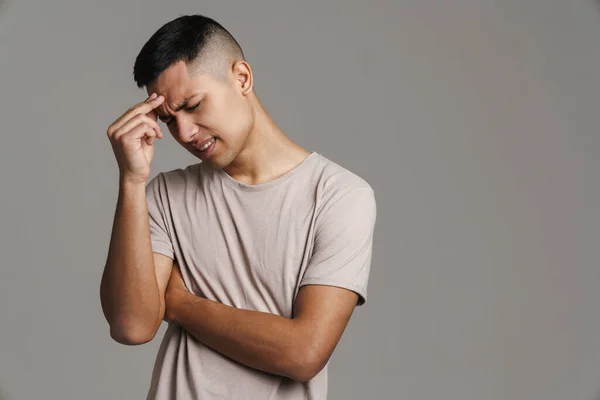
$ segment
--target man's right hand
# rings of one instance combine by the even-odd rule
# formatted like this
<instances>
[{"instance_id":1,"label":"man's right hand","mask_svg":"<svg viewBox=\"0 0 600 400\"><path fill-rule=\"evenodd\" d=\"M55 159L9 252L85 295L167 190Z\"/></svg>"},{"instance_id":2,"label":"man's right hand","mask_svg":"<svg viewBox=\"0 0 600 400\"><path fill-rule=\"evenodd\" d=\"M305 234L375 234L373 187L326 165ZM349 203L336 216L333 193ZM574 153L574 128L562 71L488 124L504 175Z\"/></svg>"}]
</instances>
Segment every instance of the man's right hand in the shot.
<instances>
[{"instance_id":1,"label":"man's right hand","mask_svg":"<svg viewBox=\"0 0 600 400\"><path fill-rule=\"evenodd\" d=\"M150 173L150 167L154 154L153 142L155 138L163 139L163 135L157 122L157 115L154 109L164 102L164 97L153 94L143 102L132 107L111 124L107 132L110 141L119 166L121 179L128 182L137 183L146 183Z\"/></svg>"}]
</instances>

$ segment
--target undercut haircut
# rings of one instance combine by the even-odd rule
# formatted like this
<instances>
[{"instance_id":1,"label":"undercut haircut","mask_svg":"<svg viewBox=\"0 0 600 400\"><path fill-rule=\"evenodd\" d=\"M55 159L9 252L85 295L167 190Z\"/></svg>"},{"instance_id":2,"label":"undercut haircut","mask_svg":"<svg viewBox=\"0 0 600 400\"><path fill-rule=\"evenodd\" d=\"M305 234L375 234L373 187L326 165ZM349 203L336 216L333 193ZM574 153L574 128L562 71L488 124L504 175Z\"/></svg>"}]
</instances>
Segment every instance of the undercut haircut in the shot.
<instances>
[{"instance_id":1,"label":"undercut haircut","mask_svg":"<svg viewBox=\"0 0 600 400\"><path fill-rule=\"evenodd\" d=\"M178 62L184 61L192 74L197 73L207 73L226 79L228 68L236 61L245 59L241 46L230 33L220 24L211 18L198 14L181 16L165 24L154 33L142 48L135 61L133 73L136 84L140 88L156 81L161 73Z\"/></svg>"}]
</instances>

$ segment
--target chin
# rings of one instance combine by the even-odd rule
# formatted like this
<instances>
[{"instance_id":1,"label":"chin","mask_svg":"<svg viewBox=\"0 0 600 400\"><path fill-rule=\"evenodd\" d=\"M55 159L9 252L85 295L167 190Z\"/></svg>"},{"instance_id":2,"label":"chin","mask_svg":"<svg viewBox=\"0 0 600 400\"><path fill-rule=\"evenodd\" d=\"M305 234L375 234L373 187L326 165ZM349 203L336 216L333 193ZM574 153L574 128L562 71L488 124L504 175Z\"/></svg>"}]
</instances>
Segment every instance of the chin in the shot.
<instances>
[{"instance_id":1,"label":"chin","mask_svg":"<svg viewBox=\"0 0 600 400\"><path fill-rule=\"evenodd\" d=\"M222 169L230 165L234 160L236 155L231 151L226 151L220 154L216 154L212 157L205 161L209 163L213 168L218 169Z\"/></svg>"},{"instance_id":2,"label":"chin","mask_svg":"<svg viewBox=\"0 0 600 400\"><path fill-rule=\"evenodd\" d=\"M219 163L213 159L209 160L206 160L202 162L207 163L209 163L210 164L212 168L217 169L221 169L225 166L223 166Z\"/></svg>"}]
</instances>

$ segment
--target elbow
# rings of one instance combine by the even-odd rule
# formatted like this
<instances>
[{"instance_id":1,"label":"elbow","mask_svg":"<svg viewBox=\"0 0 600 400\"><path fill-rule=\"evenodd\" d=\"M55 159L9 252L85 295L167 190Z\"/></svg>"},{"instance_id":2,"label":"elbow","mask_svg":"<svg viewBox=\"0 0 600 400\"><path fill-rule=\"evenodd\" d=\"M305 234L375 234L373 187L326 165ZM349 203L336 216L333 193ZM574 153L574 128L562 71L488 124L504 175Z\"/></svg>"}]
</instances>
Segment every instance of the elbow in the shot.
<instances>
[{"instance_id":1,"label":"elbow","mask_svg":"<svg viewBox=\"0 0 600 400\"><path fill-rule=\"evenodd\" d=\"M131 346L141 345L152 341L156 334L157 329L150 329L139 325L127 326L123 325L117 326L117 324L112 324L110 328L110 335L112 339L121 344Z\"/></svg>"},{"instance_id":2,"label":"elbow","mask_svg":"<svg viewBox=\"0 0 600 400\"><path fill-rule=\"evenodd\" d=\"M301 351L296 350L289 358L290 362L288 364L287 372L286 374L288 378L301 383L307 382L314 378L325 366L327 361L322 357L318 356L317 352L309 350Z\"/></svg>"}]
</instances>

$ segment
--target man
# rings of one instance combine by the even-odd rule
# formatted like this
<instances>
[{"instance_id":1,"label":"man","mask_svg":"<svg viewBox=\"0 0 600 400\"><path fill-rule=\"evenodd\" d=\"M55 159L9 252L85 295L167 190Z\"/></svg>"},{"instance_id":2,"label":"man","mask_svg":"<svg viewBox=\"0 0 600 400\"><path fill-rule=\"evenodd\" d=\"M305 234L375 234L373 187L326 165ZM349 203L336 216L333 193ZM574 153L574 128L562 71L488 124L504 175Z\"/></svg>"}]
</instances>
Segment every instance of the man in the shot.
<instances>
[{"instance_id":1,"label":"man","mask_svg":"<svg viewBox=\"0 0 600 400\"><path fill-rule=\"evenodd\" d=\"M366 301L376 209L373 191L366 181L316 152L309 152L292 142L271 119L254 92L252 71L235 39L215 20L199 15L179 17L160 28L144 45L134 64L134 77L139 87L145 87L150 97L127 111L110 126L107 132L120 169L119 195L108 256L101 284L101 303L114 340L132 346L152 341L163 319L169 323L155 363L147 399L325 399L327 395L327 364L355 308ZM163 137L156 117L165 123L175 140L203 162L159 174L148 182L155 140Z\"/></svg>"}]
</instances>

